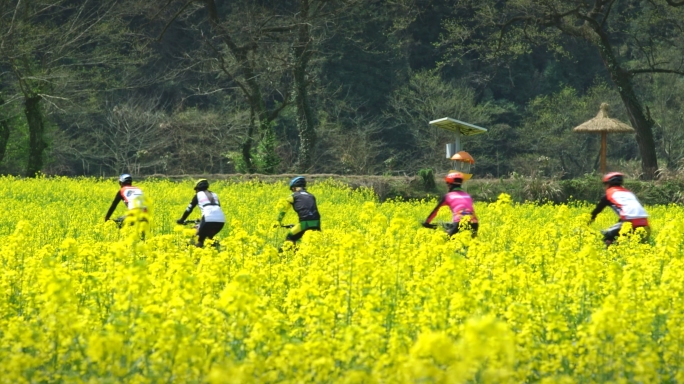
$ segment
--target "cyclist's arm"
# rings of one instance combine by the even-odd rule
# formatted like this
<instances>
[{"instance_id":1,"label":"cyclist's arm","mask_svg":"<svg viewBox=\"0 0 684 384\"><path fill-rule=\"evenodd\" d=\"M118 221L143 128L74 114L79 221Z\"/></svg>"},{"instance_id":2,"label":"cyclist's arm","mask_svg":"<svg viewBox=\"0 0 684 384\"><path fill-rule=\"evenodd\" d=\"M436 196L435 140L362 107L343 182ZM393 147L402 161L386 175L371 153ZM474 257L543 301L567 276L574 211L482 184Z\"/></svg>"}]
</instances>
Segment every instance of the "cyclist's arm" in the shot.
<instances>
[{"instance_id":1,"label":"cyclist's arm","mask_svg":"<svg viewBox=\"0 0 684 384\"><path fill-rule=\"evenodd\" d=\"M591 217L591 221L594 221L596 217L605 207L609 206L610 203L607 197L607 195L603 195L593 211L592 210Z\"/></svg>"},{"instance_id":2,"label":"cyclist's arm","mask_svg":"<svg viewBox=\"0 0 684 384\"><path fill-rule=\"evenodd\" d=\"M446 195L443 195L438 202L437 206L435 207L426 220L425 223L429 224L437 215L441 207L446 204Z\"/></svg>"},{"instance_id":3,"label":"cyclist's arm","mask_svg":"<svg viewBox=\"0 0 684 384\"><path fill-rule=\"evenodd\" d=\"M117 206L122 199L123 201L120 191L117 191L116 195L106 215L105 220L105 221L109 220L111 216L114 212Z\"/></svg>"},{"instance_id":4,"label":"cyclist's arm","mask_svg":"<svg viewBox=\"0 0 684 384\"><path fill-rule=\"evenodd\" d=\"M183 214L183 215L179 221L185 221L185 219L189 216L193 209L197 206L198 202L197 195L195 195L188 206Z\"/></svg>"},{"instance_id":5,"label":"cyclist's arm","mask_svg":"<svg viewBox=\"0 0 684 384\"><path fill-rule=\"evenodd\" d=\"M279 207L280 211L277 220L280 224L286 213L286 209L289 207L286 205ZM285 199L288 204L289 202L289 206L294 206L294 198L291 194L287 199Z\"/></svg>"}]
</instances>

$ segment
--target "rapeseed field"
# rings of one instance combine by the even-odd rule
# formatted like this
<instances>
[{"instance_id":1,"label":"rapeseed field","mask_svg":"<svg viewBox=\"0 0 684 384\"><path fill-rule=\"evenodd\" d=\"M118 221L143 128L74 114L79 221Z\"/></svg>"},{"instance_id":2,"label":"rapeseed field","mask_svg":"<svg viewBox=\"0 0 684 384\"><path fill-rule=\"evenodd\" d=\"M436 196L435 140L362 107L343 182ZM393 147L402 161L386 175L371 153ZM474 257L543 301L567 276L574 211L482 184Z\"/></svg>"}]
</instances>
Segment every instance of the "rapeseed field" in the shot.
<instances>
[{"instance_id":1,"label":"rapeseed field","mask_svg":"<svg viewBox=\"0 0 684 384\"><path fill-rule=\"evenodd\" d=\"M503 383L684 382L684 209L678 206L648 207L653 235L647 245L628 239L606 250L598 230L617 221L608 209L589 227L590 204L550 205L516 204L503 194L496 203L475 205L480 221L479 237L472 239L466 231L449 240L442 232L420 227L435 201L379 203L370 190L353 190L333 182L317 183L308 188L318 199L323 231L306 234L297 251L287 247L278 253L287 230L273 228L280 199L288 196L287 184L213 183L210 189L219 195L228 220L220 236L220 248L187 246L194 231L175 224L192 197L192 183L155 180L137 183L146 193L152 227L143 242L132 227L121 228L102 219L119 186L114 181L59 178L18 179L3 176L0 185L0 382L125 383ZM445 207L437 220L448 221L451 216ZM283 222L297 219L290 211Z\"/></svg>"}]
</instances>

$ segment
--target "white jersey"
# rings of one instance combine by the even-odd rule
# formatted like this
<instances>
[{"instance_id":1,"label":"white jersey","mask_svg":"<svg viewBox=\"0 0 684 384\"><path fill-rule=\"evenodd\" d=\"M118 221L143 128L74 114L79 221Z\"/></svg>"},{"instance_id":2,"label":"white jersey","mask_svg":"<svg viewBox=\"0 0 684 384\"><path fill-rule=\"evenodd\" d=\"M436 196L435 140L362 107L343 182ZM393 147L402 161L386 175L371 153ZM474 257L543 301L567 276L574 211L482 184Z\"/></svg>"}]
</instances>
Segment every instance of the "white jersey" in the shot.
<instances>
[{"instance_id":1,"label":"white jersey","mask_svg":"<svg viewBox=\"0 0 684 384\"><path fill-rule=\"evenodd\" d=\"M143 192L140 188L132 186L125 186L121 188L120 193L129 210L137 208L145 208Z\"/></svg>"},{"instance_id":2,"label":"white jersey","mask_svg":"<svg viewBox=\"0 0 684 384\"><path fill-rule=\"evenodd\" d=\"M225 223L225 216L220 206L218 197L215 193L208 191L201 191L196 194L198 205L205 222L218 222Z\"/></svg>"},{"instance_id":3,"label":"white jersey","mask_svg":"<svg viewBox=\"0 0 684 384\"><path fill-rule=\"evenodd\" d=\"M636 196L630 191L622 187L616 186L608 189L606 195L607 200L618 215L624 220L630 220L649 217L648 215Z\"/></svg>"}]
</instances>

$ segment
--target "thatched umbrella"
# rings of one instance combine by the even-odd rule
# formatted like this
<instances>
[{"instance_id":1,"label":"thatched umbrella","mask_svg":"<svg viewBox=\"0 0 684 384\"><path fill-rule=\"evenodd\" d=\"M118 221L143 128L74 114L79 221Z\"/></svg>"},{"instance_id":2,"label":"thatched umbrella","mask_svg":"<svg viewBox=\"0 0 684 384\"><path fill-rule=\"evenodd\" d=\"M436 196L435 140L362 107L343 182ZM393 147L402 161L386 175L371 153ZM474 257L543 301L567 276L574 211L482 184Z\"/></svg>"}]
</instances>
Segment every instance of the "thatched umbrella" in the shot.
<instances>
[{"instance_id":1,"label":"thatched umbrella","mask_svg":"<svg viewBox=\"0 0 684 384\"><path fill-rule=\"evenodd\" d=\"M613 118L610 118L608 113L609 105L606 103L601 103L599 113L593 118L578 126L573 129L574 132L587 133L601 133L601 173L606 173L606 158L607 136L608 133L634 133L635 131L631 126Z\"/></svg>"}]
</instances>

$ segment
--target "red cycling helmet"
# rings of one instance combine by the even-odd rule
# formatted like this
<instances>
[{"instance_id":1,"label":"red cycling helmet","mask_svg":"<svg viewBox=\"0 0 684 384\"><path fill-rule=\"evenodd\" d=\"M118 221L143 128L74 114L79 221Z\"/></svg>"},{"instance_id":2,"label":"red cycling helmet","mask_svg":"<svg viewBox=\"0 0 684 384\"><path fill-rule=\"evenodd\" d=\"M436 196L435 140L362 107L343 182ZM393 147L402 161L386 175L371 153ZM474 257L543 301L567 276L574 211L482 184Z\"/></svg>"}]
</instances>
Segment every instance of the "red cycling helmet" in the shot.
<instances>
[{"instance_id":1,"label":"red cycling helmet","mask_svg":"<svg viewBox=\"0 0 684 384\"><path fill-rule=\"evenodd\" d=\"M458 172L453 172L446 175L445 180L448 185L449 184L460 184L462 183L464 179L464 175L462 173Z\"/></svg>"},{"instance_id":2,"label":"red cycling helmet","mask_svg":"<svg viewBox=\"0 0 684 384\"><path fill-rule=\"evenodd\" d=\"M624 174L623 174L619 172L612 172L607 174L603 177L602 181L604 184L615 185L622 185L624 180Z\"/></svg>"}]
</instances>

